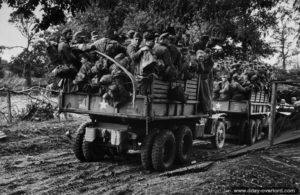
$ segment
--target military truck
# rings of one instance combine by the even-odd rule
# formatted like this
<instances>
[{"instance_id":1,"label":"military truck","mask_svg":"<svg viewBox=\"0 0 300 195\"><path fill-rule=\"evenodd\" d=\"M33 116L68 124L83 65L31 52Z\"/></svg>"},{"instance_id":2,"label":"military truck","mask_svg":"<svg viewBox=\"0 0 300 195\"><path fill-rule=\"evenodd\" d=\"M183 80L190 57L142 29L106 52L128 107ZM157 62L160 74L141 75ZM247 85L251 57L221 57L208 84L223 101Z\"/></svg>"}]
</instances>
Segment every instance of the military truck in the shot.
<instances>
[{"instance_id":1,"label":"military truck","mask_svg":"<svg viewBox=\"0 0 300 195\"><path fill-rule=\"evenodd\" d=\"M174 163L184 164L190 161L194 139L210 139L216 148L222 148L224 144L226 127L223 116L211 118L208 114L201 114L198 98L200 91L201 75L197 75L193 79L168 82L154 79L149 86L150 93L146 95L141 95L136 92L136 82L135 77L114 60L106 55L99 52L101 56L105 57L121 68L131 80L133 88L132 96L132 100L118 107L109 104L100 96L96 94L90 94L77 92L73 93L61 92L59 96L59 108L61 112L88 114L91 120L83 124L78 128L76 137L73 148L75 156L81 161L98 161L103 160L105 156L126 154L129 150L140 150L142 166L146 169L153 169L158 171L162 171L170 169ZM169 99L169 90L177 86L182 87L187 98L187 101L175 101ZM207 123L204 121L214 121Z\"/></svg>"}]
</instances>

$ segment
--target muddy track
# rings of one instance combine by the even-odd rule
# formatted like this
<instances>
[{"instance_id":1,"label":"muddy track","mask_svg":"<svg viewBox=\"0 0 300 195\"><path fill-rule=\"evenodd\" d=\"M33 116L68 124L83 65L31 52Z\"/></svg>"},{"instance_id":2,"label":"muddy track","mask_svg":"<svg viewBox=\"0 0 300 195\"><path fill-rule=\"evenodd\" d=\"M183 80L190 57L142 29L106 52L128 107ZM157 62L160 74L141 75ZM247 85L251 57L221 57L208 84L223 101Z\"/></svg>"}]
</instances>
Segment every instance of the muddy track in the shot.
<instances>
[{"instance_id":1,"label":"muddy track","mask_svg":"<svg viewBox=\"0 0 300 195\"><path fill-rule=\"evenodd\" d=\"M227 192L230 186L240 185L253 187L264 186L270 186L275 183L282 186L294 186L300 178L300 167L290 162L280 161L284 158L289 160L289 156L280 156L273 150L260 152L258 156L252 155L246 155L238 158L221 161L217 161L208 169L200 172L184 174L179 176L165 177L161 177L159 173L149 173L144 171L141 166L139 154L129 154L121 158L109 159L108 158L101 162L89 163L80 163L75 157L71 149L72 144L72 140L64 134L68 129L73 136L76 128L85 120L73 120L75 121L63 122L52 121L34 124L30 123L22 124L11 127L3 130L9 135L8 140L0 142L0 194L127 194L146 194L155 194L175 192L182 193L188 193L211 192L211 188L221 192ZM224 149L219 151L212 148L209 142L198 142L194 147L192 161L199 163L236 150L244 146L232 144L226 144ZM300 144L296 145L295 144L276 149L282 152L288 147L293 151L295 155L299 153ZM287 167L282 164L278 165L278 162L288 163L291 167ZM275 159L271 163L269 158ZM281 178L284 180L279 180L275 178Z\"/></svg>"}]
</instances>

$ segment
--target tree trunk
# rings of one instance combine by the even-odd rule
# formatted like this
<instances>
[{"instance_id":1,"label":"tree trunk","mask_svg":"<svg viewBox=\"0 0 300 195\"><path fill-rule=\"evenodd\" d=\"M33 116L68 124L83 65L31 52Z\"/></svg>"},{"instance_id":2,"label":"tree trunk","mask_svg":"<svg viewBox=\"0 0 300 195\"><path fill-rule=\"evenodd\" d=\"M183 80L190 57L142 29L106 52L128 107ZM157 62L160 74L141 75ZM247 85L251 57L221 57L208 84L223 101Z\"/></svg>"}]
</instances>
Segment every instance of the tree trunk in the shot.
<instances>
[{"instance_id":1,"label":"tree trunk","mask_svg":"<svg viewBox=\"0 0 300 195\"><path fill-rule=\"evenodd\" d=\"M282 66L285 71L286 69L286 62L285 47L285 40L284 35L282 30L281 41L281 48L282 62Z\"/></svg>"},{"instance_id":2,"label":"tree trunk","mask_svg":"<svg viewBox=\"0 0 300 195\"><path fill-rule=\"evenodd\" d=\"M24 76L26 83L25 81L25 86L28 88L30 88L32 84L31 81L31 65L30 63L26 63L24 67Z\"/></svg>"},{"instance_id":3,"label":"tree trunk","mask_svg":"<svg viewBox=\"0 0 300 195\"><path fill-rule=\"evenodd\" d=\"M25 86L28 88L30 88L32 84L31 81L31 62L30 58L28 54L29 54L29 50L30 40L28 40L28 44L26 50L27 56L28 56L26 60L25 61L24 70L23 70L25 81Z\"/></svg>"}]
</instances>

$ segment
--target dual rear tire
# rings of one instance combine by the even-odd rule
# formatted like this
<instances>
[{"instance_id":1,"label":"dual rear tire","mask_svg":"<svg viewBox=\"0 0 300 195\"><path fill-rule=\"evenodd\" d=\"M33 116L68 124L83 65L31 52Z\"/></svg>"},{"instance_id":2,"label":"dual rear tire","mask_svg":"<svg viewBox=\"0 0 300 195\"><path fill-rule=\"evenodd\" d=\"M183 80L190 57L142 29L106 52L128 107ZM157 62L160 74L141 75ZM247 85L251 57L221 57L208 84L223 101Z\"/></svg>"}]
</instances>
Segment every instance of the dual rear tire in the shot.
<instances>
[{"instance_id":1,"label":"dual rear tire","mask_svg":"<svg viewBox=\"0 0 300 195\"><path fill-rule=\"evenodd\" d=\"M167 170L171 168L175 162L182 164L189 162L192 150L192 143L193 139L192 137L192 133L189 127L185 126L180 126L174 133L169 130L162 130L161 132L155 131L147 135L144 141L141 152L141 158L142 164L145 169L149 170L153 169L157 171L163 171Z\"/></svg>"},{"instance_id":2,"label":"dual rear tire","mask_svg":"<svg viewBox=\"0 0 300 195\"><path fill-rule=\"evenodd\" d=\"M247 119L243 121L240 127L239 139L241 144L245 143L249 145L252 145L257 141L261 139L262 129L262 124L261 119L251 119L250 118L249 123Z\"/></svg>"}]
</instances>

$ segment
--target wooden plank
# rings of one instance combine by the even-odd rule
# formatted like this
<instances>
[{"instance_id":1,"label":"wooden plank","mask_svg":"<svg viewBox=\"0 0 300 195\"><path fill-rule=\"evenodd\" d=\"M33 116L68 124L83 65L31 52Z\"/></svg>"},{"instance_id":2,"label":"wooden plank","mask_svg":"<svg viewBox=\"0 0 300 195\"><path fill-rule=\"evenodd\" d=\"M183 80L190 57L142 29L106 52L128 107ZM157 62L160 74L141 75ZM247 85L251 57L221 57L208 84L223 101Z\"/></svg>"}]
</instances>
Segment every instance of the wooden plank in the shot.
<instances>
[{"instance_id":1,"label":"wooden plank","mask_svg":"<svg viewBox=\"0 0 300 195\"><path fill-rule=\"evenodd\" d=\"M300 139L300 130L296 130L292 131L288 131L283 133L282 132L280 136L274 139L274 145L280 144L286 142L298 139Z\"/></svg>"},{"instance_id":2,"label":"wooden plank","mask_svg":"<svg viewBox=\"0 0 300 195\"><path fill-rule=\"evenodd\" d=\"M158 80L154 80L152 84L155 85L156 85L156 84L169 86L169 82L166 82Z\"/></svg>"},{"instance_id":3,"label":"wooden plank","mask_svg":"<svg viewBox=\"0 0 300 195\"><path fill-rule=\"evenodd\" d=\"M241 149L228 154L225 158L228 157L232 157L244 154L248 152L263 149L269 147L269 141L267 140L263 140L256 143L251 146L244 148ZM278 137L274 139L274 145L275 145L290 141L300 139L300 130L295 130L297 131L288 131L284 133L283 133Z\"/></svg>"},{"instance_id":4,"label":"wooden plank","mask_svg":"<svg viewBox=\"0 0 300 195\"><path fill-rule=\"evenodd\" d=\"M197 86L193 87L186 87L186 90L195 90L193 91L197 92Z\"/></svg>"},{"instance_id":5,"label":"wooden plank","mask_svg":"<svg viewBox=\"0 0 300 195\"><path fill-rule=\"evenodd\" d=\"M167 98L167 94L153 94L152 96L155 98Z\"/></svg>"},{"instance_id":6,"label":"wooden plank","mask_svg":"<svg viewBox=\"0 0 300 195\"><path fill-rule=\"evenodd\" d=\"M167 99L155 99L154 98L153 103L169 103L170 102L174 104L180 104L183 102L177 101L171 101ZM196 104L200 102L193 100L192 100L188 100L187 99L186 104Z\"/></svg>"},{"instance_id":7,"label":"wooden plank","mask_svg":"<svg viewBox=\"0 0 300 195\"><path fill-rule=\"evenodd\" d=\"M187 84L197 85L198 82L197 81L193 81L189 80L188 79Z\"/></svg>"},{"instance_id":8,"label":"wooden plank","mask_svg":"<svg viewBox=\"0 0 300 195\"><path fill-rule=\"evenodd\" d=\"M187 87L185 88L196 89L197 89L197 85L191 84L187 84Z\"/></svg>"},{"instance_id":9,"label":"wooden plank","mask_svg":"<svg viewBox=\"0 0 300 195\"><path fill-rule=\"evenodd\" d=\"M212 160L207 162L203 162L192 165L182 168L177 169L163 173L158 176L163 177L167 177L178 176L190 173L194 173L201 172L208 170L213 164Z\"/></svg>"},{"instance_id":10,"label":"wooden plank","mask_svg":"<svg viewBox=\"0 0 300 195\"><path fill-rule=\"evenodd\" d=\"M272 106L270 105L272 104L268 103L256 102L252 102L249 104L254 105L268 106Z\"/></svg>"},{"instance_id":11,"label":"wooden plank","mask_svg":"<svg viewBox=\"0 0 300 195\"><path fill-rule=\"evenodd\" d=\"M169 82L153 82L152 85L154 86L158 85L163 86L169 86Z\"/></svg>"},{"instance_id":12,"label":"wooden plank","mask_svg":"<svg viewBox=\"0 0 300 195\"><path fill-rule=\"evenodd\" d=\"M195 93L196 95L197 91L196 89L191 89L187 88L186 91L187 92Z\"/></svg>"},{"instance_id":13,"label":"wooden plank","mask_svg":"<svg viewBox=\"0 0 300 195\"><path fill-rule=\"evenodd\" d=\"M196 97L198 96L194 93L184 93L187 94L187 95L192 97Z\"/></svg>"},{"instance_id":14,"label":"wooden plank","mask_svg":"<svg viewBox=\"0 0 300 195\"><path fill-rule=\"evenodd\" d=\"M168 92L168 90L164 89L153 89L153 92L151 93L156 94L156 93L163 94L167 94Z\"/></svg>"},{"instance_id":15,"label":"wooden plank","mask_svg":"<svg viewBox=\"0 0 300 195\"><path fill-rule=\"evenodd\" d=\"M277 99L276 100L277 94L277 85L276 83L272 83L272 93L271 104L271 108L270 119L271 117L269 128L269 132L268 137L270 145L271 147L273 144L274 138L275 122L276 109Z\"/></svg>"},{"instance_id":16,"label":"wooden plank","mask_svg":"<svg viewBox=\"0 0 300 195\"><path fill-rule=\"evenodd\" d=\"M201 118L208 117L208 114L199 114L197 115L180 116L155 116L151 119L156 120L175 120L190 119L197 119Z\"/></svg>"},{"instance_id":17,"label":"wooden plank","mask_svg":"<svg viewBox=\"0 0 300 195\"><path fill-rule=\"evenodd\" d=\"M188 96L188 99L191 100L196 100L196 96Z\"/></svg>"},{"instance_id":18,"label":"wooden plank","mask_svg":"<svg viewBox=\"0 0 300 195\"><path fill-rule=\"evenodd\" d=\"M191 95L195 95L196 97L197 93L194 91L186 91L183 93Z\"/></svg>"},{"instance_id":19,"label":"wooden plank","mask_svg":"<svg viewBox=\"0 0 300 195\"><path fill-rule=\"evenodd\" d=\"M117 113L104 113L92 111L86 110L74 109L62 108L61 111L64 112L75 113L80 114L93 115L102 116L115 117L126 118L133 119L146 120L146 116L144 116L140 114L134 115L132 113L132 115Z\"/></svg>"},{"instance_id":20,"label":"wooden plank","mask_svg":"<svg viewBox=\"0 0 300 195\"><path fill-rule=\"evenodd\" d=\"M168 90L169 88L169 86L160 85L157 85L153 86L153 89L163 89Z\"/></svg>"}]
</instances>

